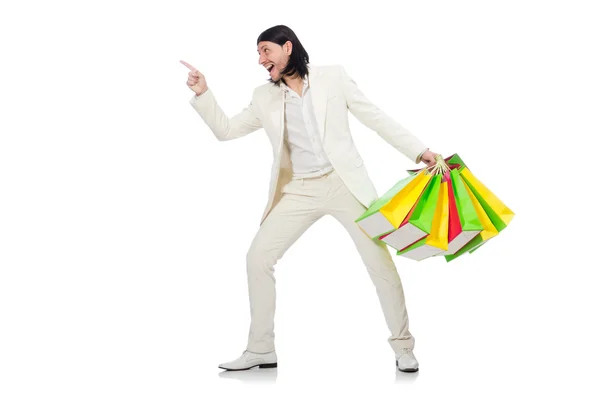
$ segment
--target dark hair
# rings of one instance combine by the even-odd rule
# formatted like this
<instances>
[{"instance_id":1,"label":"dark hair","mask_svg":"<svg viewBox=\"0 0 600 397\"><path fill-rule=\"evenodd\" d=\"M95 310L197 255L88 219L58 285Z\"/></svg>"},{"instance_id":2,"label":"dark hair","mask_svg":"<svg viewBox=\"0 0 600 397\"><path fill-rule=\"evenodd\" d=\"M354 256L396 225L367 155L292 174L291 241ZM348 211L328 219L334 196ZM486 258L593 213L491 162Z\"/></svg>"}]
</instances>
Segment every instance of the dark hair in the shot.
<instances>
[{"instance_id":1,"label":"dark hair","mask_svg":"<svg viewBox=\"0 0 600 397\"><path fill-rule=\"evenodd\" d=\"M289 76L293 76L296 72L302 79L309 74L307 65L309 62L309 56L294 32L288 27L284 25L276 25L266 30L259 35L257 40L257 44L262 41L267 41L275 43L282 46L289 40L292 44L292 52L288 63L282 73L282 75ZM279 86L282 80L274 81L269 77L269 81Z\"/></svg>"}]
</instances>

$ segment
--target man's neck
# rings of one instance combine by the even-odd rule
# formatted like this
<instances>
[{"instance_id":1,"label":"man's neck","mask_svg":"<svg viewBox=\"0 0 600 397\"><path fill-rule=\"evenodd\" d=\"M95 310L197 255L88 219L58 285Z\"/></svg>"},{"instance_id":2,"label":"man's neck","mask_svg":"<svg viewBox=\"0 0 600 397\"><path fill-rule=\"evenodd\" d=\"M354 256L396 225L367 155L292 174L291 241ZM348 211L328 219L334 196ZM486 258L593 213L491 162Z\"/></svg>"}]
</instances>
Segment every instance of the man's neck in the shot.
<instances>
[{"instance_id":1,"label":"man's neck","mask_svg":"<svg viewBox=\"0 0 600 397\"><path fill-rule=\"evenodd\" d=\"M284 80L285 84L291 89L295 91L298 95L302 96L302 94L304 83L303 79L299 77L300 76L296 73L293 77L285 77Z\"/></svg>"}]
</instances>

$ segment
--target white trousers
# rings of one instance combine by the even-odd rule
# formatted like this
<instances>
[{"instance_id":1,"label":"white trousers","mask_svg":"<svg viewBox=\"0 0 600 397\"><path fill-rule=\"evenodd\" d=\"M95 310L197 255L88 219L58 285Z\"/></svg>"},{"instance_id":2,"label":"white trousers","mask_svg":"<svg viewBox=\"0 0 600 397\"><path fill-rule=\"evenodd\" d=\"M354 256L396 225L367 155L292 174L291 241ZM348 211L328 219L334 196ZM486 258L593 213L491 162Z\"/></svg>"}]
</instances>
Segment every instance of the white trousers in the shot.
<instances>
[{"instance_id":1,"label":"white trousers","mask_svg":"<svg viewBox=\"0 0 600 397\"><path fill-rule=\"evenodd\" d=\"M350 235L363 261L374 284L387 325L391 333L388 341L395 353L400 353L401 348L414 348L414 338L409 331L409 324L402 284L391 255L385 243L373 240L366 235L354 221L367 209L352 195L335 170L328 174L320 177L293 180L283 187L283 196L269 214L258 230L247 253L247 269L251 319L247 348L250 352L263 353L275 350L274 339L274 320L276 304L276 293L274 271L274 266L292 244L314 223L324 215L331 215L341 223Z\"/></svg>"}]
</instances>

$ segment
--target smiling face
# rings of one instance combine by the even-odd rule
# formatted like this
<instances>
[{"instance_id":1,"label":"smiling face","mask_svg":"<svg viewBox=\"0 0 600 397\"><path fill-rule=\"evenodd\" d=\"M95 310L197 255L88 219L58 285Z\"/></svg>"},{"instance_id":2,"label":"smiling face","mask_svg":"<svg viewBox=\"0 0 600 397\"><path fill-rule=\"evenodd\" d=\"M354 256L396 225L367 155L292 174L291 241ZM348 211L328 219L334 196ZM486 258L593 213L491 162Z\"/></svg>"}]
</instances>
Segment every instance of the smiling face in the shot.
<instances>
[{"instance_id":1,"label":"smiling face","mask_svg":"<svg viewBox=\"0 0 600 397\"><path fill-rule=\"evenodd\" d=\"M269 72L270 76L273 81L278 81L282 76L281 72L285 69L289 60L292 49L292 44L289 40L282 46L270 41L262 41L258 43L257 49L259 56L259 64L266 68Z\"/></svg>"}]
</instances>

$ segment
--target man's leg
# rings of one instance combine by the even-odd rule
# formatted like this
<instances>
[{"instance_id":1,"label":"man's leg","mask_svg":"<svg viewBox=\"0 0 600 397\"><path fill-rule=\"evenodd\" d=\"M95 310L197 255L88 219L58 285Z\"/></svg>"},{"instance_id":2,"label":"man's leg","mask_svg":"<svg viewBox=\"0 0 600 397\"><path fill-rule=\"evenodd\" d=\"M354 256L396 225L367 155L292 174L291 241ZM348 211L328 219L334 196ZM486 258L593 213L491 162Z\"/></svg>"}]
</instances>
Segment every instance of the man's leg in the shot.
<instances>
[{"instance_id":1,"label":"man's leg","mask_svg":"<svg viewBox=\"0 0 600 397\"><path fill-rule=\"evenodd\" d=\"M350 235L365 265L377 292L386 322L391 333L388 342L396 354L401 354L404 348L413 348L415 341L409 330L409 322L401 280L386 244L380 241L374 241L354 222L366 209L350 192L336 172L331 179L331 187L327 204L328 212L342 224Z\"/></svg>"},{"instance_id":2,"label":"man's leg","mask_svg":"<svg viewBox=\"0 0 600 397\"><path fill-rule=\"evenodd\" d=\"M258 230L247 253L247 264L248 282L251 316L251 322L248 339L247 350L256 353L264 353L274 351L274 319L276 303L276 293L274 271L274 266L292 244L313 224L324 214L318 208L316 198L313 191L305 185L303 180L293 180L283 188L284 194L282 198L269 214Z\"/></svg>"}]
</instances>

